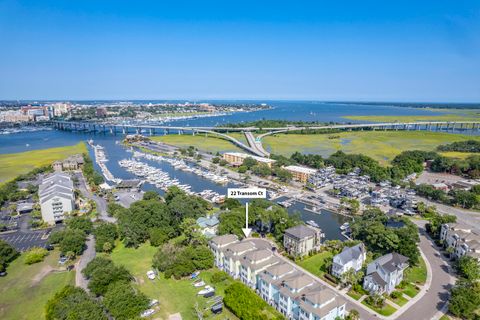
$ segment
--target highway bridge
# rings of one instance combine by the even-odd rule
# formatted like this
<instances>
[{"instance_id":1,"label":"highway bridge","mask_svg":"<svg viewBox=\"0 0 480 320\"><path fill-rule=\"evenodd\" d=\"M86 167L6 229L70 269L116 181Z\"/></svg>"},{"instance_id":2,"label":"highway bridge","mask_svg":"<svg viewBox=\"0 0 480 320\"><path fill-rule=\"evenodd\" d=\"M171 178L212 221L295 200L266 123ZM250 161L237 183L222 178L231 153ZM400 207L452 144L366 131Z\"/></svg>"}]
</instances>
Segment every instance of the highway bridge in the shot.
<instances>
[{"instance_id":1,"label":"highway bridge","mask_svg":"<svg viewBox=\"0 0 480 320\"><path fill-rule=\"evenodd\" d=\"M181 134L190 133L193 135L201 133L215 135L230 141L244 150L258 156L267 157L270 155L263 147L261 140L266 136L281 133L298 131L319 130L344 130L348 131L355 130L403 130L452 131L478 131L480 128L480 121L458 121L450 122L444 121L428 122L424 121L420 122L404 122L372 123L338 124L314 126L295 126L264 128L256 127L201 127L179 126L152 125L136 124L116 124L97 122L55 121L49 122L53 127L62 130L85 132L105 133L116 134L120 133L124 135L134 133L155 135L176 133ZM244 132L248 144L246 144L228 135L229 132ZM253 134L253 132L262 132L256 138Z\"/></svg>"}]
</instances>

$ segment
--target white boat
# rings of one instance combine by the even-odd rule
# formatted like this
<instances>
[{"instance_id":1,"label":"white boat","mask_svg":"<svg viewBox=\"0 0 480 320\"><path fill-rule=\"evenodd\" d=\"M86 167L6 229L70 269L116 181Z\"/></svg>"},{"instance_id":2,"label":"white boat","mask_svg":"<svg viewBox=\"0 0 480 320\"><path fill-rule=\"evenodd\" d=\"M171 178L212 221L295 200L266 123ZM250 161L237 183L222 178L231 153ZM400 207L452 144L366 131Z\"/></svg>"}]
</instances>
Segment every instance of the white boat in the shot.
<instances>
[{"instance_id":1,"label":"white boat","mask_svg":"<svg viewBox=\"0 0 480 320\"><path fill-rule=\"evenodd\" d=\"M198 292L198 295L204 295L215 291L214 288L208 285L203 289Z\"/></svg>"},{"instance_id":2,"label":"white boat","mask_svg":"<svg viewBox=\"0 0 480 320\"><path fill-rule=\"evenodd\" d=\"M196 282L192 285L195 287L201 287L205 286L205 282L203 281L200 281Z\"/></svg>"},{"instance_id":3,"label":"white boat","mask_svg":"<svg viewBox=\"0 0 480 320\"><path fill-rule=\"evenodd\" d=\"M305 222L307 223L306 224L316 228L319 228L319 225L313 220L309 220Z\"/></svg>"},{"instance_id":4,"label":"white boat","mask_svg":"<svg viewBox=\"0 0 480 320\"><path fill-rule=\"evenodd\" d=\"M340 226L340 228L342 231L346 230L350 228L350 226L348 222L345 223Z\"/></svg>"}]
</instances>

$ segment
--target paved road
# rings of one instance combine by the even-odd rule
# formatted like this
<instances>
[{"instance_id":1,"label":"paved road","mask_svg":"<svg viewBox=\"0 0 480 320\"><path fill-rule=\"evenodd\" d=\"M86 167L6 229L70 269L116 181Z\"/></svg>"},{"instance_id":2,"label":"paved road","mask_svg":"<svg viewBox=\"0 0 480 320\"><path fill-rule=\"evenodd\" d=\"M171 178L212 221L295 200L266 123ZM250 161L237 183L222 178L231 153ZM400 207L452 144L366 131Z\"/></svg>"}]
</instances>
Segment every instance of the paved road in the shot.
<instances>
[{"instance_id":1,"label":"paved road","mask_svg":"<svg viewBox=\"0 0 480 320\"><path fill-rule=\"evenodd\" d=\"M92 193L87 186L84 176L80 173L79 173L75 176L78 178L79 184L79 189L83 196L91 200L95 201L97 209L99 216L98 218L107 222L112 222L112 223L116 222L116 218L108 216L107 211L107 201L101 197L98 196Z\"/></svg>"},{"instance_id":2,"label":"paved road","mask_svg":"<svg viewBox=\"0 0 480 320\"><path fill-rule=\"evenodd\" d=\"M430 287L423 297L422 297L402 314L396 319L405 320L429 320L435 317L438 312L444 310L449 297L449 291L454 283L455 279L449 272L450 268L447 260L440 254L435 245L426 234L424 227L424 222L418 221L417 223L420 229L420 247L430 264L432 279Z\"/></svg>"},{"instance_id":3,"label":"paved road","mask_svg":"<svg viewBox=\"0 0 480 320\"><path fill-rule=\"evenodd\" d=\"M88 281L83 275L81 271L85 268L88 263L94 259L96 255L95 246L95 239L93 235L89 235L86 243L87 247L80 258L76 265L76 276L75 281L77 286L87 290Z\"/></svg>"},{"instance_id":4,"label":"paved road","mask_svg":"<svg viewBox=\"0 0 480 320\"><path fill-rule=\"evenodd\" d=\"M423 202L428 205L432 205L437 207L437 211L444 214L452 214L458 217L456 221L470 226L476 229L478 229L480 225L480 212L459 208L446 205L440 203L434 202L422 197L416 196L417 200Z\"/></svg>"}]
</instances>

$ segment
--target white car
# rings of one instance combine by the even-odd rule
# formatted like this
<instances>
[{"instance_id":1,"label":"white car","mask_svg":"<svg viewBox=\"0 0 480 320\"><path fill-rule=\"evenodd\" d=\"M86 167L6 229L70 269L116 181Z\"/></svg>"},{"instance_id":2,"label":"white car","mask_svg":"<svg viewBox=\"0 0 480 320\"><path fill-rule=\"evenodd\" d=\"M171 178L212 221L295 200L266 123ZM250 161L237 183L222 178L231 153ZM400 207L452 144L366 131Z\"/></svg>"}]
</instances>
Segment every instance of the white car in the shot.
<instances>
[{"instance_id":1,"label":"white car","mask_svg":"<svg viewBox=\"0 0 480 320\"><path fill-rule=\"evenodd\" d=\"M148 278L151 280L154 280L156 277L156 275L154 271L152 270L151 270L146 273Z\"/></svg>"},{"instance_id":2,"label":"white car","mask_svg":"<svg viewBox=\"0 0 480 320\"><path fill-rule=\"evenodd\" d=\"M141 313L142 314L139 316L143 318L148 317L154 314L155 312L155 310L153 309L149 309L145 310L145 311Z\"/></svg>"}]
</instances>

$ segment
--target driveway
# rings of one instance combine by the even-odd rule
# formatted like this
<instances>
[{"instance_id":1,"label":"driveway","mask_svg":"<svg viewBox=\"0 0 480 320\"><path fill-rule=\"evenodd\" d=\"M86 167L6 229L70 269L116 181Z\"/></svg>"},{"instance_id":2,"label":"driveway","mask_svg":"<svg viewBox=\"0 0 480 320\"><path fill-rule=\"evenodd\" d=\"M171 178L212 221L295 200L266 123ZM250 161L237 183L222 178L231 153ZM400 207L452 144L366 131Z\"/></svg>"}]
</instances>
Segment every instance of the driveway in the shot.
<instances>
[{"instance_id":1,"label":"driveway","mask_svg":"<svg viewBox=\"0 0 480 320\"><path fill-rule=\"evenodd\" d=\"M83 253L79 260L76 264L76 279L75 277L76 286L80 287L86 290L88 285L88 280L83 276L82 271L87 265L91 261L95 258L96 254L95 247L95 239L93 235L89 235L86 242L87 248Z\"/></svg>"},{"instance_id":2,"label":"driveway","mask_svg":"<svg viewBox=\"0 0 480 320\"><path fill-rule=\"evenodd\" d=\"M107 211L107 201L101 197L98 196L92 193L89 189L87 185L84 177L82 173L79 173L75 176L78 178L79 184L79 189L82 194L84 197L89 199L95 201L97 209L98 214L99 214L98 218L104 221L114 223L116 222L116 218L108 216Z\"/></svg>"}]
</instances>

